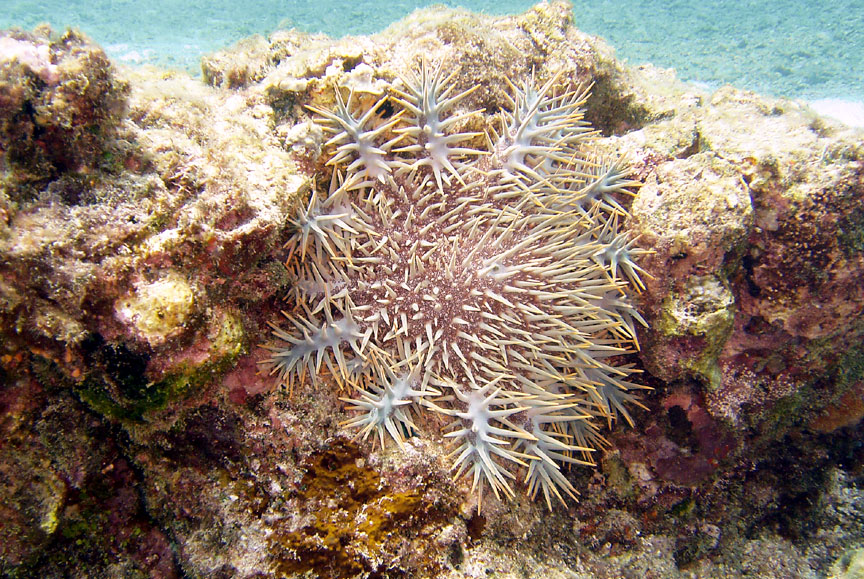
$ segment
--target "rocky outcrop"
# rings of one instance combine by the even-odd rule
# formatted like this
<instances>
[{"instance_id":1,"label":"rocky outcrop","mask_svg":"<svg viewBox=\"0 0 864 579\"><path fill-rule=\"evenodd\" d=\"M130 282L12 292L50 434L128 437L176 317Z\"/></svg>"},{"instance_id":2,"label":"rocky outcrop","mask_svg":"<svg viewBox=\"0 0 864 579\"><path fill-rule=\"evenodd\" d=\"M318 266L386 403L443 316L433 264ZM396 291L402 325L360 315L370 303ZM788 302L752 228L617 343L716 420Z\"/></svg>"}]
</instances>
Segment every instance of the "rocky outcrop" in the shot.
<instances>
[{"instance_id":1,"label":"rocky outcrop","mask_svg":"<svg viewBox=\"0 0 864 579\"><path fill-rule=\"evenodd\" d=\"M624 67L604 43L573 28L568 4L541 4L520 16L495 18L442 9L419 11L376 36L336 40L289 31L255 39L204 60L205 81L154 70L117 70L81 34L19 33L0 35L0 410L3 526L10 540L0 548L0 570L14 576L41 575L242 577L281 576L564 576L684 575L816 576L855 565L864 536L861 459L862 307L864 156L861 134L818 117L801 104L724 87L712 93L677 82L670 71ZM487 131L506 104L509 82L560 75L566 86L594 83L586 109L602 151L627 157L642 188L629 205L628 227L644 250L645 291L632 295L649 327L639 332L640 351L620 361L643 371L631 379L655 388L633 414L635 427L615 426L596 469L576 468L567 473L581 500L551 512L520 495L512 504L484 500L482 515L468 507L470 482L454 482L446 467L446 440L435 436L410 438L404 450L351 440L340 390L325 380L285 392L257 369L288 288L284 249L297 208L323 164L324 135L306 106L329 107L339 85L376 99L424 58L459 70L454 91L480 86L464 102L465 110L485 109L468 130Z\"/></svg>"}]
</instances>

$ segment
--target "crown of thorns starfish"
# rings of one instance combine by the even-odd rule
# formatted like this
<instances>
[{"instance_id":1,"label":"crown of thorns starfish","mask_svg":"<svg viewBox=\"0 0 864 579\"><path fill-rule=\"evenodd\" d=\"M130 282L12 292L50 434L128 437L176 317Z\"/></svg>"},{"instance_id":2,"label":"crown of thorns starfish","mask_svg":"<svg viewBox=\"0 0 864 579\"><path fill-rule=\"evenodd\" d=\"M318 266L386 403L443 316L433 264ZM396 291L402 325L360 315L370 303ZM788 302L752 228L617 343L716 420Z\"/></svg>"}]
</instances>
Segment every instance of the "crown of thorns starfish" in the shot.
<instances>
[{"instance_id":1,"label":"crown of thorns starfish","mask_svg":"<svg viewBox=\"0 0 864 579\"><path fill-rule=\"evenodd\" d=\"M582 116L588 90L556 90L558 75L536 89L531 78L520 87L510 83L509 108L499 114L499 127L488 132L488 151L472 147L485 133L458 131L481 113L461 107L471 90L455 94L455 76L423 64L416 73L401 79L401 86L365 110L337 90L333 110L309 107L330 137L324 147L334 172L328 190L313 190L292 221L295 232L287 245L292 282L286 326L274 324L270 358L262 363L289 388L306 379L317 380L324 369L352 394L344 398L352 417L341 424L364 439L373 433L383 446L388 438L400 446L420 429L414 421L425 411L451 418L443 434L453 447L448 458L456 477L469 476L480 506L485 485L497 496L513 497L512 481L522 476L532 499L541 491L547 504L578 494L561 469L568 464L592 464L592 451L607 444L597 422L613 422L620 416L632 424L627 406L638 403L633 391L646 388L628 380L635 370L614 364L617 356L637 350L636 324L646 324L631 302L631 292L643 289L637 257L643 252L620 226L628 214L621 202L638 187L623 160L605 161L592 150L592 131ZM385 101L395 113L384 119Z\"/></svg>"}]
</instances>

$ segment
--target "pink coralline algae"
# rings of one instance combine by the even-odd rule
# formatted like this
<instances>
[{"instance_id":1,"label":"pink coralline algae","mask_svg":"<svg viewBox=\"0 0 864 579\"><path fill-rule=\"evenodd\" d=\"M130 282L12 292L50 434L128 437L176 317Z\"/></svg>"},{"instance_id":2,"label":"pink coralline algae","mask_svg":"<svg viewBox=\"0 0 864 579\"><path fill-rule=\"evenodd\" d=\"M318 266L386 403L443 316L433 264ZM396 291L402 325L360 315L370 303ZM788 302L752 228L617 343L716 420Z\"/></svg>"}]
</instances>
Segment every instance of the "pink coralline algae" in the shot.
<instances>
[{"instance_id":1,"label":"pink coralline algae","mask_svg":"<svg viewBox=\"0 0 864 579\"><path fill-rule=\"evenodd\" d=\"M50 47L46 44L37 44L8 37L0 37L0 62L16 61L30 69L34 73L44 82L48 84L56 84L59 80L58 66L51 62L51 54Z\"/></svg>"}]
</instances>

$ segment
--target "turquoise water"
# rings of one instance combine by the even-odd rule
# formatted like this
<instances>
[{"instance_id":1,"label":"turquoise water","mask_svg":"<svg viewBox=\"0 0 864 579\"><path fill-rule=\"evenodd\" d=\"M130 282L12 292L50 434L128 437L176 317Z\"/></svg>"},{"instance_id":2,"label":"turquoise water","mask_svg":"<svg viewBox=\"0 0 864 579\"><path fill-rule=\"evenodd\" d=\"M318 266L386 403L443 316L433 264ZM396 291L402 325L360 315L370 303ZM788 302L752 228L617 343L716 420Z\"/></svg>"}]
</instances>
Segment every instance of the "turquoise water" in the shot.
<instances>
[{"instance_id":1,"label":"turquoise water","mask_svg":"<svg viewBox=\"0 0 864 579\"><path fill-rule=\"evenodd\" d=\"M573 2L576 25L587 32L605 37L630 64L651 62L659 66L675 68L681 78L716 86L727 83L768 94L812 99L833 98L864 101L864 0L719 0L708 2L692 0L596 0ZM313 1L239 0L89 0L0 0L0 28L15 26L28 28L45 21L56 27L76 26L106 47L113 58L130 63L147 62L196 72L200 56L250 35L290 27L337 36L377 32L415 9L432 2L397 0ZM528 8L534 2L517 0L442 2L492 14L518 13Z\"/></svg>"}]
</instances>

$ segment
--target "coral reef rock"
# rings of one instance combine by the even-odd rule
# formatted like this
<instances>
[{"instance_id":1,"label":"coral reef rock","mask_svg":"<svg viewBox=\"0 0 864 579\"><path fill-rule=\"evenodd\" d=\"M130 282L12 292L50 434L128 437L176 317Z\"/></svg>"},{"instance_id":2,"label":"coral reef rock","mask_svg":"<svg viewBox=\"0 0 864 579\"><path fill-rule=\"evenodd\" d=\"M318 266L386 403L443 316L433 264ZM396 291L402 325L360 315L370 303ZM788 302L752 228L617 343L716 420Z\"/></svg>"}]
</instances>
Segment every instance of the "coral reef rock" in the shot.
<instances>
[{"instance_id":1,"label":"coral reef rock","mask_svg":"<svg viewBox=\"0 0 864 579\"><path fill-rule=\"evenodd\" d=\"M182 577L792 577L853 576L860 572L864 539L864 351L864 149L862 133L813 114L803 103L764 97L726 86L713 92L679 82L672 71L624 65L607 45L575 28L570 4L542 3L519 16L493 17L440 8L419 10L375 36L340 39L286 30L248 40L204 59L202 79L149 68L119 69L80 32L0 32L0 511L4 533L0 569L3 576ZM360 200L374 190L393 207L417 185L423 193L414 212L439 202L477 216L460 247L445 248L458 260L487 239L500 239L533 274L512 274L565 309L525 312L508 293L437 300L443 310L457 304L468 312L415 335L400 315L376 322L369 302L384 293L348 291L311 265L374 286L362 258L395 242L422 258L420 239L384 240L382 206L368 211ZM534 234L563 245L554 257L612 292L586 299L588 283L555 288L540 274L545 249L518 244ZM532 98L562 112L560 133L547 132L526 154L507 157L510 129L539 130L526 106ZM612 189L595 209L548 196L563 167L569 171L571 200L602 177L604 166L631 183ZM594 452L579 451L578 431L557 424L572 411L593 418ZM507 363L465 343L482 330L506 342ZM467 338L447 336L449 359L429 357L458 319L468 322ZM596 241L617 238L634 259L612 262ZM430 141L418 117L438 102L438 135ZM610 398L639 384L638 404L615 405ZM351 124L374 137L364 144L342 136ZM493 283L512 272L492 258L487 269ZM420 151L431 144L448 150L440 162ZM501 201L494 217L488 209L508 186L519 191ZM470 428L481 415L502 432ZM477 453L479 435L501 452ZM478 496L471 483L510 497ZM322 327L350 335L340 346ZM314 339L330 345L315 350L299 345ZM586 304L564 303L574 290ZM592 87L584 103L576 87Z\"/></svg>"}]
</instances>

